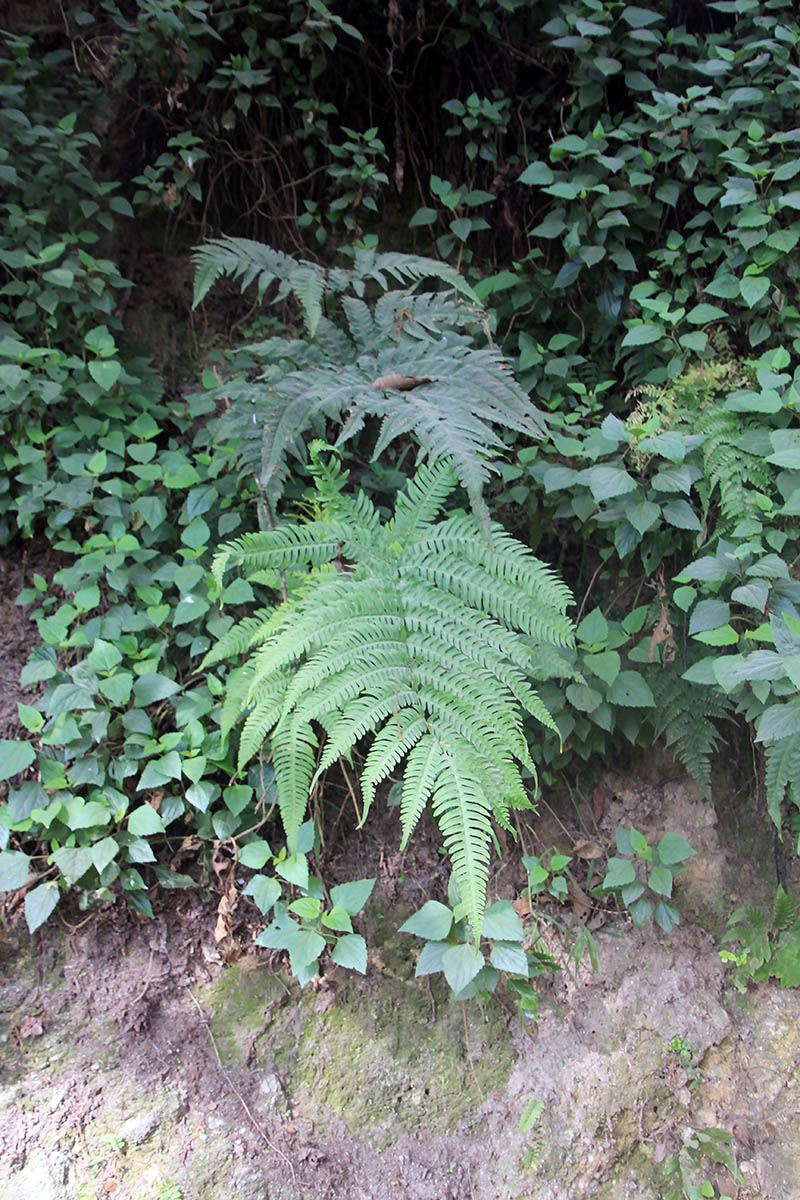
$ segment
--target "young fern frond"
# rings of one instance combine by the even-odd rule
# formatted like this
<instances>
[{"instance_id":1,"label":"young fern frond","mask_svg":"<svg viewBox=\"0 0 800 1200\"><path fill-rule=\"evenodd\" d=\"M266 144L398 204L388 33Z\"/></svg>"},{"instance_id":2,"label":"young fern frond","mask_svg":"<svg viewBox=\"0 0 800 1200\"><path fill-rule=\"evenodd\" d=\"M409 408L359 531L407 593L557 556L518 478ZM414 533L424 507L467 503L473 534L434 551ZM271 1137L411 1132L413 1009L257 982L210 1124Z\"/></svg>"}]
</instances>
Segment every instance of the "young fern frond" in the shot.
<instances>
[{"instance_id":1,"label":"young fern frond","mask_svg":"<svg viewBox=\"0 0 800 1200\"><path fill-rule=\"evenodd\" d=\"M377 785L407 760L400 816L406 840L426 803L431 800L476 937L482 921L493 817L507 828L509 808L531 805L520 770L536 774L521 724L524 712L555 728L532 683L534 675L569 674L570 666L557 652L572 645L571 625L564 614L571 595L531 553L492 525L488 536L474 516L439 516L457 482L452 463L440 462L422 468L397 503L395 517L383 526L371 502L342 492L346 477L335 462L324 464L317 446L314 467L321 519L239 539L221 551L219 573L234 563L248 570L309 562L307 575L293 580L288 599L267 618L246 619L225 635L224 646L251 650L235 694L245 721L239 748L240 770L269 733L282 819L291 849L304 818L309 789L322 772L371 735L362 781L365 815L373 802ZM328 571L319 562L324 548L339 567Z\"/></svg>"}]
</instances>

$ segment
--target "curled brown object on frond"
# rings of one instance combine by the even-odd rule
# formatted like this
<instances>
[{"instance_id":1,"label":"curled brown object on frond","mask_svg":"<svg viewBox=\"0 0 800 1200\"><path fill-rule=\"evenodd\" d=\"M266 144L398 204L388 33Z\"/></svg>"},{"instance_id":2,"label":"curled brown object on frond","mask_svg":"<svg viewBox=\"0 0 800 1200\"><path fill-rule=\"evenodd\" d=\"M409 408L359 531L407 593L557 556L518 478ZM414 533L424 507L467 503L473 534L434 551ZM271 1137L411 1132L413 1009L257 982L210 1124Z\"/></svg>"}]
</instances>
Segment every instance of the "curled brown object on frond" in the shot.
<instances>
[{"instance_id":1,"label":"curled brown object on frond","mask_svg":"<svg viewBox=\"0 0 800 1200\"><path fill-rule=\"evenodd\" d=\"M409 376L405 376L400 374L391 374L378 377L371 385L371 390L392 390L409 391L419 386L433 382L430 378L425 378Z\"/></svg>"}]
</instances>

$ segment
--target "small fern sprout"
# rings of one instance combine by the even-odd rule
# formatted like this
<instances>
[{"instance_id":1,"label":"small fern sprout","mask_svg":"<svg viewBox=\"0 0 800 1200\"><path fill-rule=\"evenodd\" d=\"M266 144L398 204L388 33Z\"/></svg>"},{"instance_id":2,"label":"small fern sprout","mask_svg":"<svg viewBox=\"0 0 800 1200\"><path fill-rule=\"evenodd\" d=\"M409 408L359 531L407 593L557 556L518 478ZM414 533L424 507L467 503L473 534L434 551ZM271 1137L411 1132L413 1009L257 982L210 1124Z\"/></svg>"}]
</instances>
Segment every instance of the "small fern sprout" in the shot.
<instances>
[{"instance_id":1,"label":"small fern sprout","mask_svg":"<svg viewBox=\"0 0 800 1200\"><path fill-rule=\"evenodd\" d=\"M480 935L486 892L493 820L510 829L509 810L532 807L522 773L536 774L523 727L523 713L557 732L553 720L532 684L533 677L573 676L569 655L574 632L566 611L572 596L551 570L497 525L487 531L474 515L444 509L458 482L452 459L424 464L397 499L393 517L382 525L378 510L364 494L347 494L340 464L317 444L311 451L320 515L310 522L247 535L222 548L213 568L217 577L236 566L250 577L279 569L292 572L286 601L233 627L207 655L204 666L238 654L246 659L233 678L222 726L226 734L244 716L237 753L240 770L269 737L282 820L292 853L306 812L309 791L324 771L362 742L369 742L361 778L365 820L381 783L405 763L400 812L404 846L428 803L439 826L475 937Z\"/></svg>"}]
</instances>

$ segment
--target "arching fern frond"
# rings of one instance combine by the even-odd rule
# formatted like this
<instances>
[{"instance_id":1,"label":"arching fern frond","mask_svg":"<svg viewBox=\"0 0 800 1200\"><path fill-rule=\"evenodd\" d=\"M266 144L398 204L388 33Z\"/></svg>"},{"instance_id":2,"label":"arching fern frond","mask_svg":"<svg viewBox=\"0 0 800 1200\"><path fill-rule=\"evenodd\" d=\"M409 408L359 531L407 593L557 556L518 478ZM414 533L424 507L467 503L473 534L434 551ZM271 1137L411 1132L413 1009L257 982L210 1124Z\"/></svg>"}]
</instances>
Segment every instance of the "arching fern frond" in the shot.
<instances>
[{"instance_id":1,"label":"arching fern frond","mask_svg":"<svg viewBox=\"0 0 800 1200\"><path fill-rule=\"evenodd\" d=\"M243 290L252 283L256 283L259 301L274 282L279 284L277 298L281 299L290 293L294 294L301 306L310 334L314 333L322 314L322 300L325 284L324 273L315 263L294 259L290 256L250 239L223 237L209 242L195 250L192 255L196 269L193 308L199 304L216 281L224 274L239 281Z\"/></svg>"},{"instance_id":2,"label":"arching fern frond","mask_svg":"<svg viewBox=\"0 0 800 1200\"><path fill-rule=\"evenodd\" d=\"M452 461L423 467L397 503L394 519L382 525L371 502L342 493L345 476L336 463L315 462L320 520L241 538L220 551L218 575L235 563L246 571L308 562L306 575L292 574L288 599L271 614L246 619L224 636L224 647L250 650L245 669L237 679L236 698L246 719L238 752L241 769L269 733L281 812L290 848L304 819L309 788L321 772L371 736L362 779L366 815L378 784L406 760L401 817L406 840L426 803L432 802L475 935L481 928L493 818L508 827L509 808L531 805L520 771L536 772L522 727L525 712L555 728L533 684L533 676L570 673L569 665L557 652L573 643L566 612L570 592L527 550L493 525L487 534L473 515L439 516L457 481ZM320 561L326 551L339 569L325 568ZM220 658L215 648L206 661Z\"/></svg>"},{"instance_id":3,"label":"arching fern frond","mask_svg":"<svg viewBox=\"0 0 800 1200\"><path fill-rule=\"evenodd\" d=\"M238 441L241 466L257 476L266 502L274 509L281 498L289 473L289 456L305 461L308 436L326 437L330 423L338 427L336 444L341 446L357 436L369 421L375 424L374 458L379 458L392 443L411 434L429 461L450 456L458 478L485 526L489 516L481 493L506 448L502 435L510 430L536 440L545 433L544 417L516 382L500 352L492 348L486 318L472 289L452 266L411 255L355 250L352 268L325 269L245 239L220 238L196 250L196 303L224 273L246 285L256 283L260 299L274 282L278 299L292 294L302 307L310 341L270 339L246 348L261 364L260 378L240 378L213 390L231 405L219 422L226 437ZM388 291L373 302L364 299L367 284L385 289L395 282L414 285L426 279L439 280L448 291L416 294L408 290ZM477 347L474 339L481 329L490 346Z\"/></svg>"}]
</instances>

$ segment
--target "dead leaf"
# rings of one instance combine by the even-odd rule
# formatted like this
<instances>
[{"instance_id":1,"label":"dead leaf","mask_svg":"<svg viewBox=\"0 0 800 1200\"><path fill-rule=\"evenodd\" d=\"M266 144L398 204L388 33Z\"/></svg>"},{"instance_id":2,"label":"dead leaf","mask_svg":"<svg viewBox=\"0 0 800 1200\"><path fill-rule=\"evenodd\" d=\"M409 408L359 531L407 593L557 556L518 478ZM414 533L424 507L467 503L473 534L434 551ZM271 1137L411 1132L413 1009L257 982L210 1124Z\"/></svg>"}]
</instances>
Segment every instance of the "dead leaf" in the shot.
<instances>
[{"instance_id":1,"label":"dead leaf","mask_svg":"<svg viewBox=\"0 0 800 1200\"><path fill-rule=\"evenodd\" d=\"M44 1032L42 1023L38 1015L28 1015L23 1018L18 1028L19 1037L22 1039L33 1037L41 1036Z\"/></svg>"},{"instance_id":2,"label":"dead leaf","mask_svg":"<svg viewBox=\"0 0 800 1200\"><path fill-rule=\"evenodd\" d=\"M371 390L394 390L407 391L432 382L431 378L412 377L399 374L389 374L377 378L371 385Z\"/></svg>"},{"instance_id":3,"label":"dead leaf","mask_svg":"<svg viewBox=\"0 0 800 1200\"><path fill-rule=\"evenodd\" d=\"M591 860L602 858L605 853L605 849L597 839L589 838L577 843L574 848L574 854L584 859Z\"/></svg>"},{"instance_id":4,"label":"dead leaf","mask_svg":"<svg viewBox=\"0 0 800 1200\"><path fill-rule=\"evenodd\" d=\"M582 924L586 924L593 909L593 904L591 900L588 896L569 876L567 879L567 890L572 904L574 917Z\"/></svg>"}]
</instances>

